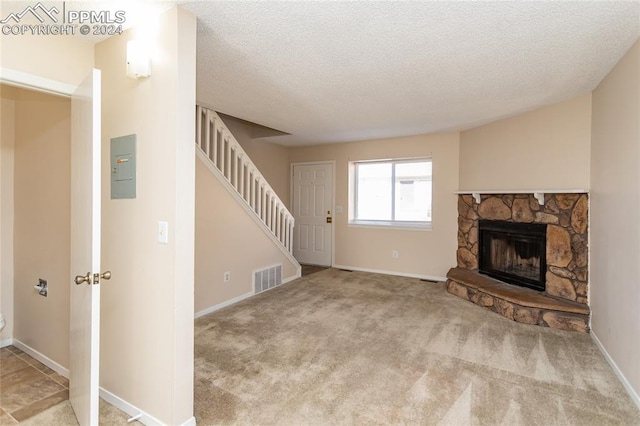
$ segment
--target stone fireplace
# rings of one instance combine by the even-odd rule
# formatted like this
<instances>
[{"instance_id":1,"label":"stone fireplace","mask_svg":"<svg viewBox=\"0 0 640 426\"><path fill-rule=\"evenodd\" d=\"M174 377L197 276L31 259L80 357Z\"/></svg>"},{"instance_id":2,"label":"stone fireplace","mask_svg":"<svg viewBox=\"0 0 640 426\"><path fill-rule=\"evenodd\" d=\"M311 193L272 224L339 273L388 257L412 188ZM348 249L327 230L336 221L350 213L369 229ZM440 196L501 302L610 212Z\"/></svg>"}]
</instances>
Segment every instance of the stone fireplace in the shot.
<instances>
[{"instance_id":1,"label":"stone fireplace","mask_svg":"<svg viewBox=\"0 0 640 426\"><path fill-rule=\"evenodd\" d=\"M458 195L458 236L457 267L448 272L447 291L516 321L575 331L587 331L589 314L588 299L588 195L584 193L567 193L545 194L543 200L540 194L487 194L479 195L479 204L470 193Z\"/></svg>"}]
</instances>

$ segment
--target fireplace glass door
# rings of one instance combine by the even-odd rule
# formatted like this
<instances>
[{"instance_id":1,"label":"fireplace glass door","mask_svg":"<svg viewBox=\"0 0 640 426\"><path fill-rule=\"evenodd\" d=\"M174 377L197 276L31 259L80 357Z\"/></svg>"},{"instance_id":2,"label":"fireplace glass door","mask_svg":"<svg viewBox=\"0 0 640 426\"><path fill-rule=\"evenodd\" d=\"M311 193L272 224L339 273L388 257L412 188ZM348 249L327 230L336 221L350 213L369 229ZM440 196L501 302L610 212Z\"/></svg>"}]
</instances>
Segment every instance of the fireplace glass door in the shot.
<instances>
[{"instance_id":1,"label":"fireplace glass door","mask_svg":"<svg viewBox=\"0 0 640 426\"><path fill-rule=\"evenodd\" d=\"M546 225L540 224L524 224L508 222L480 220L479 225L479 268L480 272L506 282L541 291L545 291L546 255Z\"/></svg>"}]
</instances>

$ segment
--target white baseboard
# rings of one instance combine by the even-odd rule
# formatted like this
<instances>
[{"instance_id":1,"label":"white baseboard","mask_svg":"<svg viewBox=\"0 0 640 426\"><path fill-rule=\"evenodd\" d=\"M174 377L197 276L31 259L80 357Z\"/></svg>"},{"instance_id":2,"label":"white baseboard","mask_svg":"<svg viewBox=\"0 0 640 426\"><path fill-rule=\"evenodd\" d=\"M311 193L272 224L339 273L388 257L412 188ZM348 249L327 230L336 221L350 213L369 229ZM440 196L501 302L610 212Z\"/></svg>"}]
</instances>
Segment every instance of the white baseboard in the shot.
<instances>
[{"instance_id":1,"label":"white baseboard","mask_svg":"<svg viewBox=\"0 0 640 426\"><path fill-rule=\"evenodd\" d=\"M196 421L195 417L192 417L189 419L181 425L179 426L196 426Z\"/></svg>"},{"instance_id":2,"label":"white baseboard","mask_svg":"<svg viewBox=\"0 0 640 426\"><path fill-rule=\"evenodd\" d=\"M295 280L301 277L301 268L298 268L298 270L295 275L292 276L287 278L282 281L281 285L286 284Z\"/></svg>"},{"instance_id":3,"label":"white baseboard","mask_svg":"<svg viewBox=\"0 0 640 426\"><path fill-rule=\"evenodd\" d=\"M131 419L136 420L148 426L160 426L165 424L156 418L138 408L100 386L100 397L108 403L131 416ZM188 421L185 425L190 424Z\"/></svg>"},{"instance_id":4,"label":"white baseboard","mask_svg":"<svg viewBox=\"0 0 640 426\"><path fill-rule=\"evenodd\" d=\"M25 344L16 339L13 339L13 345L17 348L21 350L40 362L46 366L50 368L65 378L69 378L69 370L46 356Z\"/></svg>"},{"instance_id":5,"label":"white baseboard","mask_svg":"<svg viewBox=\"0 0 640 426\"><path fill-rule=\"evenodd\" d=\"M592 329L591 334L592 338L609 364L631 398L638 408L640 409L640 397L636 391L631 385L624 375L618 367Z\"/></svg>"},{"instance_id":6,"label":"white baseboard","mask_svg":"<svg viewBox=\"0 0 640 426\"><path fill-rule=\"evenodd\" d=\"M203 316L214 312L231 305L237 303L254 295L254 292L249 292L244 294L213 306L195 313L195 317L196 319Z\"/></svg>"},{"instance_id":7,"label":"white baseboard","mask_svg":"<svg viewBox=\"0 0 640 426\"><path fill-rule=\"evenodd\" d=\"M13 339L11 338L6 339L0 340L0 348L1 348L5 347L10 346L13 344Z\"/></svg>"},{"instance_id":8,"label":"white baseboard","mask_svg":"<svg viewBox=\"0 0 640 426\"><path fill-rule=\"evenodd\" d=\"M362 272L376 273L379 274L399 276L405 277L422 279L432 281L442 282L446 282L447 278L443 277L439 277L426 275L406 273L394 271L379 270L375 269L356 267L352 266L338 265L332 265L333 268L350 270Z\"/></svg>"},{"instance_id":9,"label":"white baseboard","mask_svg":"<svg viewBox=\"0 0 640 426\"><path fill-rule=\"evenodd\" d=\"M232 305L255 295L255 292L249 292L244 294L213 306L209 308L196 312L194 316L196 319L208 314L212 313L224 308ZM281 285L288 283L296 279L301 277L301 273L299 269L296 274L283 280ZM279 287L280 286L273 287L260 293L261 294L271 289Z\"/></svg>"},{"instance_id":10,"label":"white baseboard","mask_svg":"<svg viewBox=\"0 0 640 426\"><path fill-rule=\"evenodd\" d=\"M190 419L180 425L181 426L196 426L196 419L195 417L191 417Z\"/></svg>"},{"instance_id":11,"label":"white baseboard","mask_svg":"<svg viewBox=\"0 0 640 426\"><path fill-rule=\"evenodd\" d=\"M163 425L166 424L103 388L100 386L100 397L110 404L133 417L140 416L137 420L142 423L149 426ZM16 339L6 339L13 341L11 343L16 347L66 378L69 378L69 370L32 348ZM180 426L196 426L195 417L192 417L185 422Z\"/></svg>"}]
</instances>

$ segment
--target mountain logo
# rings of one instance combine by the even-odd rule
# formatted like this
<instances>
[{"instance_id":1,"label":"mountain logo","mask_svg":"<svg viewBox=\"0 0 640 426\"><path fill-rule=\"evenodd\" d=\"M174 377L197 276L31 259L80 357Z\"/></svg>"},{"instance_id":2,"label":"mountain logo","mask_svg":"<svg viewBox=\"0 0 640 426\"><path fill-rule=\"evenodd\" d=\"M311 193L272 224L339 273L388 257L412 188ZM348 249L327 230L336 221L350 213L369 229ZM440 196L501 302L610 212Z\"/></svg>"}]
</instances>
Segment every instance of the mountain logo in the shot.
<instances>
[{"instance_id":1,"label":"mountain logo","mask_svg":"<svg viewBox=\"0 0 640 426\"><path fill-rule=\"evenodd\" d=\"M43 16L47 17L53 21L53 23L57 23L58 19L53 15L59 13L59 10L55 6L48 10L40 1L34 6L29 6L19 13L10 13L4 20L0 20L0 24L5 24L12 20L16 23L19 23L24 16L30 13L41 23L45 23L45 19Z\"/></svg>"}]
</instances>

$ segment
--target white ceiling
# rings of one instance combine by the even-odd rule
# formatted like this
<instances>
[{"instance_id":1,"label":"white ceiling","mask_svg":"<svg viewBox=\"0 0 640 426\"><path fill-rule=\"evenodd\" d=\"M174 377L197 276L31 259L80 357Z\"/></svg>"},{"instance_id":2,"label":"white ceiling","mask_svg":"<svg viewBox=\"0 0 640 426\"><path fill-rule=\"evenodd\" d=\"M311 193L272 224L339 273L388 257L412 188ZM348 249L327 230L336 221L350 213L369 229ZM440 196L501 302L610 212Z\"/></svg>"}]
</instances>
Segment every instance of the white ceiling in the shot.
<instances>
[{"instance_id":1,"label":"white ceiling","mask_svg":"<svg viewBox=\"0 0 640 426\"><path fill-rule=\"evenodd\" d=\"M640 35L640 2L399 2L395 1L207 2L178 2L198 16L198 100L224 113L289 133L266 140L291 146L379 138L467 129L498 119L591 92Z\"/></svg>"},{"instance_id":2,"label":"white ceiling","mask_svg":"<svg viewBox=\"0 0 640 426\"><path fill-rule=\"evenodd\" d=\"M591 92L640 35L640 0L617 2L587 1L501 2L405 1L187 1L127 0L91 1L67 1L67 10L126 10L126 27L145 23L151 15L178 3L198 16L197 93L199 102L232 116L291 134L264 139L291 146L462 130ZM0 2L2 16L22 10L34 1ZM89 43L101 40L83 36ZM44 2L60 6L63 2Z\"/></svg>"}]
</instances>

